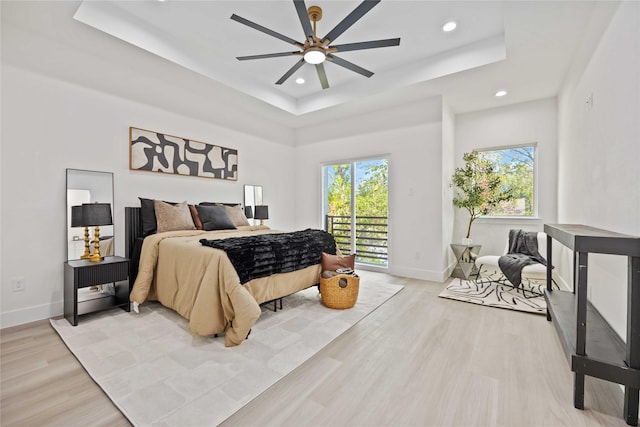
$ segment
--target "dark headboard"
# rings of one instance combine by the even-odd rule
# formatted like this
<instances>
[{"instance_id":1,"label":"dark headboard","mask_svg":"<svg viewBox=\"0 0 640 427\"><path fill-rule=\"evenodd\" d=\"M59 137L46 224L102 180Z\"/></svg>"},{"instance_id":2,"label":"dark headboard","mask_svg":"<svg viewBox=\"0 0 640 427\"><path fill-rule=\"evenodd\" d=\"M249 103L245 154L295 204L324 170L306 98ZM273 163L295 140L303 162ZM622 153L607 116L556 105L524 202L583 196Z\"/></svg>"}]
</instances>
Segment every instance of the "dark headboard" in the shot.
<instances>
[{"instance_id":1,"label":"dark headboard","mask_svg":"<svg viewBox=\"0 0 640 427\"><path fill-rule=\"evenodd\" d=\"M130 261L130 267L129 276L130 286L132 287L137 276L139 259L140 256L141 244L136 247L136 243L137 239L143 237L142 228L141 213L140 215L141 207L125 207L125 255Z\"/></svg>"},{"instance_id":2,"label":"dark headboard","mask_svg":"<svg viewBox=\"0 0 640 427\"><path fill-rule=\"evenodd\" d=\"M141 207L125 207L125 233L126 237L125 244L125 254L128 259L133 259L135 250L136 240L139 238L143 237L141 214ZM201 202L201 204L206 205L221 204L231 206L242 205L241 203L227 202Z\"/></svg>"},{"instance_id":3,"label":"dark headboard","mask_svg":"<svg viewBox=\"0 0 640 427\"><path fill-rule=\"evenodd\" d=\"M140 215L141 207L125 207L125 232L126 236L125 245L126 243L125 252L126 257L130 259L133 253L135 243L137 238L142 237L142 223Z\"/></svg>"}]
</instances>

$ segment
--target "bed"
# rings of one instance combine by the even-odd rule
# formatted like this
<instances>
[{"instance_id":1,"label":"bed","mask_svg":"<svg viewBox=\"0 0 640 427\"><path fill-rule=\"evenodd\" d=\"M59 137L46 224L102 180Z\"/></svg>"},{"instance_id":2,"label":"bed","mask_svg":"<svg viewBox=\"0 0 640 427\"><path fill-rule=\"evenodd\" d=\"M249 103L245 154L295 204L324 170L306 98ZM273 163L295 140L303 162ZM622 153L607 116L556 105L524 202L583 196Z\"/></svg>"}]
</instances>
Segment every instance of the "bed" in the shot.
<instances>
[{"instance_id":1,"label":"bed","mask_svg":"<svg viewBox=\"0 0 640 427\"><path fill-rule=\"evenodd\" d=\"M264 226L239 226L235 229L207 231L201 230L181 230L160 232L143 237L141 207L125 207L126 256L131 260L130 278L132 286L130 299L134 307L147 301L156 301L174 310L189 321L191 332L198 335L224 334L225 346L235 346L241 344L260 315L260 304L277 299L318 284L321 271L320 258L318 253L318 263L295 271L273 274L267 277L255 278L243 284L226 251L203 245L201 239L225 239L281 233Z\"/></svg>"}]
</instances>

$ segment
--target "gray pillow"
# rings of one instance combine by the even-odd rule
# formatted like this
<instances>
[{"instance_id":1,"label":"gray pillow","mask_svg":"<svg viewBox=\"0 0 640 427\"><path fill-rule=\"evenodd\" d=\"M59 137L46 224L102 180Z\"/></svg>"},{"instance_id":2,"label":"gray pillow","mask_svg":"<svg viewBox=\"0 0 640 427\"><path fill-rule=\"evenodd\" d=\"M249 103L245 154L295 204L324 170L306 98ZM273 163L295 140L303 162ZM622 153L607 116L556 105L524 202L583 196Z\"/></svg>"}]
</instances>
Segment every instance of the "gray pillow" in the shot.
<instances>
[{"instance_id":1,"label":"gray pillow","mask_svg":"<svg viewBox=\"0 0 640 427\"><path fill-rule=\"evenodd\" d=\"M236 227L228 216L224 206L207 206L197 205L196 208L204 229L208 231L213 230L235 229Z\"/></svg>"}]
</instances>

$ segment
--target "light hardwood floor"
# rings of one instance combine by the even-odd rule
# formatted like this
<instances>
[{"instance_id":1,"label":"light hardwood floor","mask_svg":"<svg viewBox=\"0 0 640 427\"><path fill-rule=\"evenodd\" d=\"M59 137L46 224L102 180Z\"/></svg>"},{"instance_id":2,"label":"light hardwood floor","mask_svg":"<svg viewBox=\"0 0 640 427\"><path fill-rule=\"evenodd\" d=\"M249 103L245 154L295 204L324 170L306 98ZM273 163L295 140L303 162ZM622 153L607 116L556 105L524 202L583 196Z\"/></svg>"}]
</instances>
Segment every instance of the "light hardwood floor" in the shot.
<instances>
[{"instance_id":1,"label":"light hardwood floor","mask_svg":"<svg viewBox=\"0 0 640 427\"><path fill-rule=\"evenodd\" d=\"M552 325L542 316L489 308L438 298L443 284L414 280L393 278L394 283L402 282L405 289L224 422L223 426L254 426L277 425L304 426L581 426L622 426L622 392L617 385L587 377L585 411L575 410L572 404L572 375ZM84 371L46 321L1 330L1 402L0 425L5 426L23 425L106 426L130 425Z\"/></svg>"}]
</instances>

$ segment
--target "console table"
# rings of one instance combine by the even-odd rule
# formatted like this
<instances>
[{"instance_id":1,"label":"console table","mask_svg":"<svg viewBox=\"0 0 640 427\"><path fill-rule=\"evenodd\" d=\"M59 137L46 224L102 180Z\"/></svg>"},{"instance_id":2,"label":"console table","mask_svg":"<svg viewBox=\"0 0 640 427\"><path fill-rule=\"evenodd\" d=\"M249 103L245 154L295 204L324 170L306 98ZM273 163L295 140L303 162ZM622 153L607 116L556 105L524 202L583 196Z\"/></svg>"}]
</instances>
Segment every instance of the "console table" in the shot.
<instances>
[{"instance_id":1,"label":"console table","mask_svg":"<svg viewBox=\"0 0 640 427\"><path fill-rule=\"evenodd\" d=\"M574 251L574 275L573 292L553 290L551 286L551 261L547 266L547 287L545 294L547 305L547 320L553 321L574 374L574 406L579 409L584 409L584 387L585 375L591 376L624 385L624 419L628 425L637 425L640 384L640 237L626 235L582 225L564 224L545 224L544 229L547 235L547 260L552 260L552 238ZM628 256L627 323L626 344L617 334L587 298L587 285L588 253L595 253Z\"/></svg>"}]
</instances>

